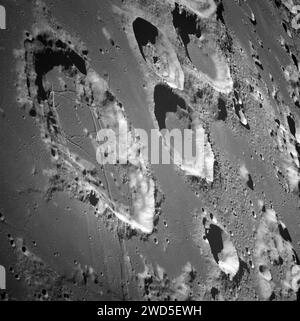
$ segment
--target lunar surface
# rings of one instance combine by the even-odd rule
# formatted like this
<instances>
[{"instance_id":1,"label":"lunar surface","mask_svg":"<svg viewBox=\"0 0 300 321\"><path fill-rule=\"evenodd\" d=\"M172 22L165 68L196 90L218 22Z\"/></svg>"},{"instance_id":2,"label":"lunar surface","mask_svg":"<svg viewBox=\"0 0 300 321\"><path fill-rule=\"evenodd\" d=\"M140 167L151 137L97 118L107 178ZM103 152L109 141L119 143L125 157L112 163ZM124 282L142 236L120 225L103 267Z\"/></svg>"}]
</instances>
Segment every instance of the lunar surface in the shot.
<instances>
[{"instance_id":1,"label":"lunar surface","mask_svg":"<svg viewBox=\"0 0 300 321\"><path fill-rule=\"evenodd\" d=\"M6 11L6 29L0 29L1 98L0 103L0 245L0 300L91 301L225 301L299 301L300 275L300 64L300 0L5 0L1 2Z\"/></svg>"}]
</instances>

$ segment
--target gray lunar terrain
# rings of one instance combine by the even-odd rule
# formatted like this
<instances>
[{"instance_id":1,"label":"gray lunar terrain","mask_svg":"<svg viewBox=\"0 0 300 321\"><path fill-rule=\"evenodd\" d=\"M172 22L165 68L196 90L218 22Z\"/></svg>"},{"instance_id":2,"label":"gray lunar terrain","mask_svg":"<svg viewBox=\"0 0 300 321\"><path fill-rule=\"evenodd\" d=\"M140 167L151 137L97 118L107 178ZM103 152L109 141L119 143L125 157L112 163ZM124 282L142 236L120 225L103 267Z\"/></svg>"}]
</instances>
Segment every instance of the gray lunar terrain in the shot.
<instances>
[{"instance_id":1,"label":"gray lunar terrain","mask_svg":"<svg viewBox=\"0 0 300 321\"><path fill-rule=\"evenodd\" d=\"M0 31L0 147L0 264L6 269L6 289L1 291L0 300L94 300L98 301L165 300L192 301L229 300L299 300L300 274L300 113L300 0L19 0L3 0L7 16L7 29ZM201 151L201 160L189 159L181 165L150 161L143 157L144 146L138 131L161 133L163 141L167 144L166 132L176 129L183 134L186 129L199 130L201 137L193 141L195 150ZM102 129L111 130L118 137L128 136L129 162L121 152L114 163L100 164L99 157L111 157L114 149L97 135ZM171 156L176 154L176 147L170 143Z\"/></svg>"}]
</instances>

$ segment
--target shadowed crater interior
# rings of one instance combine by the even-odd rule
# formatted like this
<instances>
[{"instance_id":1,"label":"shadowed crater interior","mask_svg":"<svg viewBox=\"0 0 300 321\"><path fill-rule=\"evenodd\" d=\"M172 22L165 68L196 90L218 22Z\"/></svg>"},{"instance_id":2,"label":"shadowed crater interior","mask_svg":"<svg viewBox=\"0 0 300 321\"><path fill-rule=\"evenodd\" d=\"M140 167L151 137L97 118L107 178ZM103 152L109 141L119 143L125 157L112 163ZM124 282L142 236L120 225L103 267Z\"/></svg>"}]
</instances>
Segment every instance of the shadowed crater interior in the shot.
<instances>
[{"instance_id":1,"label":"shadowed crater interior","mask_svg":"<svg viewBox=\"0 0 300 321\"><path fill-rule=\"evenodd\" d=\"M143 48L145 46L150 42L154 45L156 41L156 37L158 36L158 30L156 27L146 20L139 17L133 21L133 30L141 53L144 59L146 60Z\"/></svg>"},{"instance_id":2,"label":"shadowed crater interior","mask_svg":"<svg viewBox=\"0 0 300 321\"><path fill-rule=\"evenodd\" d=\"M53 39L46 34L41 34L43 35L38 35L34 41L33 46L35 50L34 55L34 61L35 71L37 75L36 78L36 84L38 88L38 97L40 101L47 99L47 93L43 85L43 77L51 70L56 66L63 66L67 70L74 66L83 74L87 75L86 65L84 59L78 55L75 51L72 50L65 44L60 40Z\"/></svg>"},{"instance_id":3,"label":"shadowed crater interior","mask_svg":"<svg viewBox=\"0 0 300 321\"><path fill-rule=\"evenodd\" d=\"M214 258L217 263L219 262L218 254L223 250L223 239L222 237L223 231L221 228L214 224L210 224L210 225L209 229L206 229L205 234L206 237L209 242L212 254Z\"/></svg>"},{"instance_id":4,"label":"shadowed crater interior","mask_svg":"<svg viewBox=\"0 0 300 321\"><path fill-rule=\"evenodd\" d=\"M186 48L187 45L190 41L189 35L193 34L194 35L199 38L201 35L200 27L198 25L197 20L197 16L194 14L190 14L186 11L184 10L180 10L179 6L176 2L175 7L176 8L172 11L173 19L173 24L178 33L182 40Z\"/></svg>"},{"instance_id":5,"label":"shadowed crater interior","mask_svg":"<svg viewBox=\"0 0 300 321\"><path fill-rule=\"evenodd\" d=\"M184 109L186 109L186 104L183 98L180 97L174 93L173 92L169 87L165 85L160 84L155 87L154 92L154 98L155 106L154 110L155 116L158 122L159 128L161 130L166 128L166 114L167 112L171 112L176 113L178 107Z\"/></svg>"}]
</instances>

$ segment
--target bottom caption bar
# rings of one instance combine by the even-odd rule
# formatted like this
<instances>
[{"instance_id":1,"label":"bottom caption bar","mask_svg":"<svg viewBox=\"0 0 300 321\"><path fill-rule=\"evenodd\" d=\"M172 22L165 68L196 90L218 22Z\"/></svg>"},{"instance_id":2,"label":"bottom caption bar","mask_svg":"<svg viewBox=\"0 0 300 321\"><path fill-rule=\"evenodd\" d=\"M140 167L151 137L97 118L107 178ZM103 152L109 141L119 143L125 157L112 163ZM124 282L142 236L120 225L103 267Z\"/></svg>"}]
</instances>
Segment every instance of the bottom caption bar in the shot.
<instances>
[{"instance_id":1,"label":"bottom caption bar","mask_svg":"<svg viewBox=\"0 0 300 321\"><path fill-rule=\"evenodd\" d=\"M276 318L299 313L299 302L204 302L123 302L56 302L10 301L4 302L3 300L0 304L0 311L2 315L18 318L30 317L31 319L44 317L60 319L65 317L69 319L75 319L84 318L84 320L99 320L104 319L117 320L130 320L136 318L144 319L151 318L165 318L167 317L178 320L196 318L199 320L214 320L217 318L230 318L231 320L245 318L260 319L265 317L269 319L276 317Z\"/></svg>"}]
</instances>

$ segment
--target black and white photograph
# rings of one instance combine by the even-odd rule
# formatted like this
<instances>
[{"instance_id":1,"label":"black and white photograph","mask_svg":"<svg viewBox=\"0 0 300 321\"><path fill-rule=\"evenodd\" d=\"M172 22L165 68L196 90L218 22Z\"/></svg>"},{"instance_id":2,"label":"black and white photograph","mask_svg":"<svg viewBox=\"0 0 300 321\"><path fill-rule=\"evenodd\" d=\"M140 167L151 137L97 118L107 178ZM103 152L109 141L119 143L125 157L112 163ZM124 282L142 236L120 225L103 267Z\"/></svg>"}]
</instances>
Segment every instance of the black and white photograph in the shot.
<instances>
[{"instance_id":1,"label":"black and white photograph","mask_svg":"<svg viewBox=\"0 0 300 321\"><path fill-rule=\"evenodd\" d=\"M191 317L204 318L212 313L230 314L240 305L244 314L253 314L258 302L263 309L275 311L281 300L292 304L300 299L300 0L0 0L0 308L16 314L22 300L23 313L50 313L55 301L64 301L60 306L71 311L76 302L98 320L104 317L127 319L145 316Z\"/></svg>"}]
</instances>

